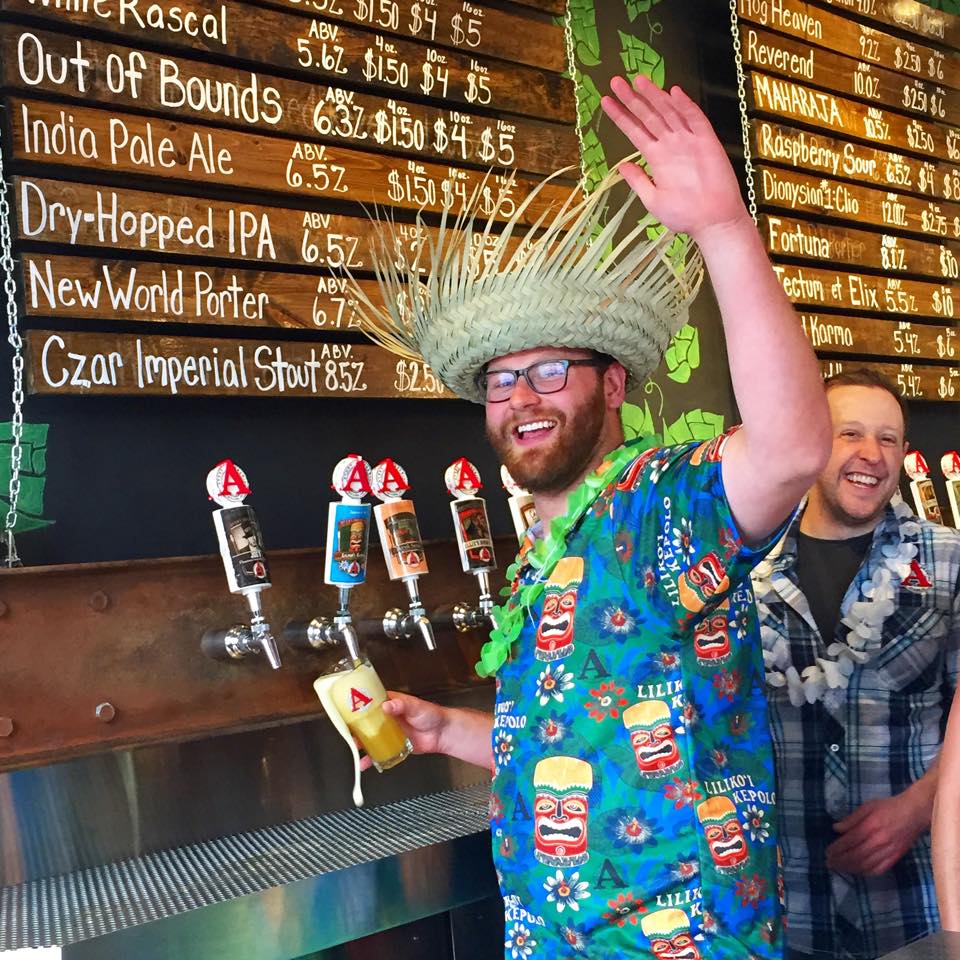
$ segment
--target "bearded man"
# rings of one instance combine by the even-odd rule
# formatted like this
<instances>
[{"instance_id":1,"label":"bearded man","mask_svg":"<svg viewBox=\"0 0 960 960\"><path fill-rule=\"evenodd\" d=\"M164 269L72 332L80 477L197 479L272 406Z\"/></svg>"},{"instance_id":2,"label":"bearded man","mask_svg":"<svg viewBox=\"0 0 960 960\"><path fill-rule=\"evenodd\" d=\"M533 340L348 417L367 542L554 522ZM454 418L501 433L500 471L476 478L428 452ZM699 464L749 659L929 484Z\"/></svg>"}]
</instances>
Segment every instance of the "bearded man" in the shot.
<instances>
[{"instance_id":1,"label":"bearded man","mask_svg":"<svg viewBox=\"0 0 960 960\"><path fill-rule=\"evenodd\" d=\"M905 407L894 385L870 370L853 370L828 380L826 386L833 427L833 454L781 544L753 573L768 675L772 730L777 762L789 956L874 960L939 929L929 829L939 774L939 754L946 717L957 681L960 640L960 538L956 531L919 519L896 495L905 451Z\"/></svg>"},{"instance_id":2,"label":"bearded man","mask_svg":"<svg viewBox=\"0 0 960 960\"><path fill-rule=\"evenodd\" d=\"M400 694L383 706L403 723L417 752L439 751L493 769L491 813L494 853L505 901L506 957L667 957L729 960L780 955L773 772L749 571L764 553L827 458L829 425L816 362L743 203L735 174L706 117L680 89L665 92L641 76L633 86L617 78L603 108L646 159L647 168L624 162L619 171L634 193L604 222L613 177L585 200L572 197L550 220L542 216L516 246L519 217L495 213L487 227L466 218L421 254L428 262L398 273L389 240L379 261L383 304L364 303L365 325L388 347L426 359L438 377L459 396L485 404L487 436L515 479L533 492L540 521L528 533L510 577L513 589L481 654L480 672L497 677L496 723L489 714L437 706ZM712 441L674 446L625 445L620 413L628 383L643 383L685 318L705 261L722 314L742 429ZM470 264L471 240L481 231L499 238L490 263L476 274ZM632 226L626 216L636 198L662 225L695 239L703 255L647 218Z\"/></svg>"}]
</instances>

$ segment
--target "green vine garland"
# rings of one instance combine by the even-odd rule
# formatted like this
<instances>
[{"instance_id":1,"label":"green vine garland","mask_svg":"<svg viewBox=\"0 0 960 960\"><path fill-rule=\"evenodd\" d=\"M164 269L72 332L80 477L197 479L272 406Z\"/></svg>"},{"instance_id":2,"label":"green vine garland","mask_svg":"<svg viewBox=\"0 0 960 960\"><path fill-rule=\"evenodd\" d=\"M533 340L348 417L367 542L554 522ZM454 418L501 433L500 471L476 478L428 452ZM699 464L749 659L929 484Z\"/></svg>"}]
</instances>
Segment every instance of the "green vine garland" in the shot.
<instances>
[{"instance_id":1,"label":"green vine garland","mask_svg":"<svg viewBox=\"0 0 960 960\"><path fill-rule=\"evenodd\" d=\"M527 538L517 557L505 572L508 583L517 583L523 567L528 566L537 571L537 577L530 583L519 585L513 593L508 586L503 592L510 594L507 602L494 608L492 616L494 624L489 640L482 648L476 670L480 677L492 677L507 659L530 611L545 589L546 582L558 562L566 554L569 536L598 496L613 483L631 461L645 450L656 444L656 438L645 437L618 448L609 454L595 472L591 473L568 497L566 512L551 522L548 536L537 541Z\"/></svg>"}]
</instances>

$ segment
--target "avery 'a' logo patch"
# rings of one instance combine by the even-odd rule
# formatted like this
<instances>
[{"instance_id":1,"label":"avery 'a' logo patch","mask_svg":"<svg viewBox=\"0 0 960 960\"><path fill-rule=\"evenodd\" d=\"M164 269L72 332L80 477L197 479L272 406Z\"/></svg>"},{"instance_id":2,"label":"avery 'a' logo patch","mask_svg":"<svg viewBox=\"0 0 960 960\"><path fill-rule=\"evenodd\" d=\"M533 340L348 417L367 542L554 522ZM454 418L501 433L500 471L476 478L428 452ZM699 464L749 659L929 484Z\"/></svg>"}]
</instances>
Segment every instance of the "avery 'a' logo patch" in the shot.
<instances>
[{"instance_id":1,"label":"avery 'a' logo patch","mask_svg":"<svg viewBox=\"0 0 960 960\"><path fill-rule=\"evenodd\" d=\"M901 582L902 586L917 589L927 589L931 588L932 584L927 574L916 559L912 559L910 566L910 571L907 575Z\"/></svg>"},{"instance_id":2,"label":"avery 'a' logo patch","mask_svg":"<svg viewBox=\"0 0 960 960\"><path fill-rule=\"evenodd\" d=\"M350 688L351 708L351 712L358 712L367 706L372 702L372 698L356 688Z\"/></svg>"}]
</instances>

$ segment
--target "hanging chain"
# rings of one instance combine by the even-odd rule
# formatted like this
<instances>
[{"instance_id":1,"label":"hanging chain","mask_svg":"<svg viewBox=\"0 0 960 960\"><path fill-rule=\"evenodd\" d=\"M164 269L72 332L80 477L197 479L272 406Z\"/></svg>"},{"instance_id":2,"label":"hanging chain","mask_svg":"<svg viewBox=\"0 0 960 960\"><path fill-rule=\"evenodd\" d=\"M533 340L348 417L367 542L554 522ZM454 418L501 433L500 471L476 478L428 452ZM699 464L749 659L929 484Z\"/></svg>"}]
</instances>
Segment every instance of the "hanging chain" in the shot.
<instances>
[{"instance_id":1,"label":"hanging chain","mask_svg":"<svg viewBox=\"0 0 960 960\"><path fill-rule=\"evenodd\" d=\"M753 220L757 221L757 205L755 185L755 174L750 143L750 125L748 115L746 93L746 81L739 27L738 0L730 0L731 28L737 77L738 99L740 115L749 212Z\"/></svg>"},{"instance_id":2,"label":"hanging chain","mask_svg":"<svg viewBox=\"0 0 960 960\"><path fill-rule=\"evenodd\" d=\"M0 537L5 544L5 562L8 567L19 565L14 536L20 487L22 450L23 412L23 345L19 330L11 231L11 213L3 167L3 150L0 142L0 263L2 267L8 324L8 341L12 348L12 404L13 408L11 430L12 443L10 462L9 503L3 530Z\"/></svg>"},{"instance_id":3,"label":"hanging chain","mask_svg":"<svg viewBox=\"0 0 960 960\"><path fill-rule=\"evenodd\" d=\"M578 79L579 72L576 63L572 24L572 4L567 2L564 17L564 31L569 74L574 86L576 113L576 121L575 128L579 146L580 168L580 184L582 189L586 190L587 178L586 159L582 120L581 103L581 86Z\"/></svg>"}]
</instances>

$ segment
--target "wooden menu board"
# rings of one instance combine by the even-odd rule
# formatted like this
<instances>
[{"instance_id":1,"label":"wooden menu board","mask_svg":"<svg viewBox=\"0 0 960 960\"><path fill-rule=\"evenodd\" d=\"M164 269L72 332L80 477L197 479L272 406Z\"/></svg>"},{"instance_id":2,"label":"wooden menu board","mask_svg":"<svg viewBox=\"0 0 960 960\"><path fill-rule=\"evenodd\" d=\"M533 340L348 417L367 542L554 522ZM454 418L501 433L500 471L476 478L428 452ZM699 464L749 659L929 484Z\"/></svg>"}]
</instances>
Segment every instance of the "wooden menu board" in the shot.
<instances>
[{"instance_id":1,"label":"wooden menu board","mask_svg":"<svg viewBox=\"0 0 960 960\"><path fill-rule=\"evenodd\" d=\"M478 170L433 164L300 141L229 130L212 130L203 126L75 106L66 111L61 105L10 99L14 159L41 160L78 168L180 180L191 185L201 175L210 183L284 194L390 205L437 212L454 205L465 205L476 192L481 199L481 211L492 213L499 199L499 212L508 217L525 201L538 181L528 177L513 178ZM547 184L528 205L523 220L529 224L569 192ZM72 132L62 151L54 149L57 137L69 126Z\"/></svg>"},{"instance_id":2,"label":"wooden menu board","mask_svg":"<svg viewBox=\"0 0 960 960\"><path fill-rule=\"evenodd\" d=\"M407 257L432 234L443 210L459 211L471 199L484 217L496 208L505 219L524 202L543 175L567 167L567 178L544 188L522 212L528 224L563 197L579 174L575 98L566 70L564 31L550 18L551 2L497 9L464 0L349 0L263 0L41 4L28 0L0 0L0 83L8 129L18 262L27 327L71 321L70 333L47 329L26 336L31 390L56 394L118 393L172 395L159 381L145 385L132 374L141 355L168 370L216 370L211 343L255 366L235 361L241 385L221 390L213 374L180 380L177 394L448 397L425 370L396 367L396 359L361 339L344 271L357 274L368 295L377 295L370 262L371 209L393 211L399 256ZM42 351L59 337L66 353L114 358L114 377L99 359L97 378L43 376ZM306 372L339 358L319 355L332 346L350 346L361 359L365 377L311 378ZM289 386L257 387L255 358L272 351L290 358ZM310 343L222 339L256 334L285 327ZM477 237L474 254L478 268L494 238ZM171 329L161 338L136 331L144 323Z\"/></svg>"},{"instance_id":3,"label":"wooden menu board","mask_svg":"<svg viewBox=\"0 0 960 960\"><path fill-rule=\"evenodd\" d=\"M23 256L24 302L28 317L74 317L106 324L127 320L171 324L177 322L332 331L355 330L359 325L354 316L356 303L349 295L347 279L333 270L294 273L250 270L196 264L29 254ZM366 295L373 298L377 291L375 280L360 281Z\"/></svg>"},{"instance_id":4,"label":"wooden menu board","mask_svg":"<svg viewBox=\"0 0 960 960\"><path fill-rule=\"evenodd\" d=\"M960 397L960 367L907 364L900 364L885 362L857 362L853 363L843 360L826 360L821 362L821 368L825 377L830 377L852 367L867 367L884 375L898 387L901 394L906 400L924 400L957 402Z\"/></svg>"},{"instance_id":5,"label":"wooden menu board","mask_svg":"<svg viewBox=\"0 0 960 960\"><path fill-rule=\"evenodd\" d=\"M400 359L372 344L224 340L198 337L150 336L32 330L27 333L28 357L27 374L30 391L39 394L108 395L324 397L410 397L437 399L452 397L422 362Z\"/></svg>"},{"instance_id":6,"label":"wooden menu board","mask_svg":"<svg viewBox=\"0 0 960 960\"><path fill-rule=\"evenodd\" d=\"M462 0L409 0L401 4L338 0L256 0L268 6L319 14L329 19L374 28L389 34L415 38L428 43L454 47L559 72L566 70L567 66L561 27L533 21L509 12ZM548 13L563 14L564 4L560 1L546 8Z\"/></svg>"},{"instance_id":7,"label":"wooden menu board","mask_svg":"<svg viewBox=\"0 0 960 960\"><path fill-rule=\"evenodd\" d=\"M760 228L783 288L798 307L805 332L820 355L924 361L908 371L886 364L904 395L917 399L958 400L955 315L960 315L960 61L960 19L909 0L818 0L738 0L739 22Z\"/></svg>"}]
</instances>

